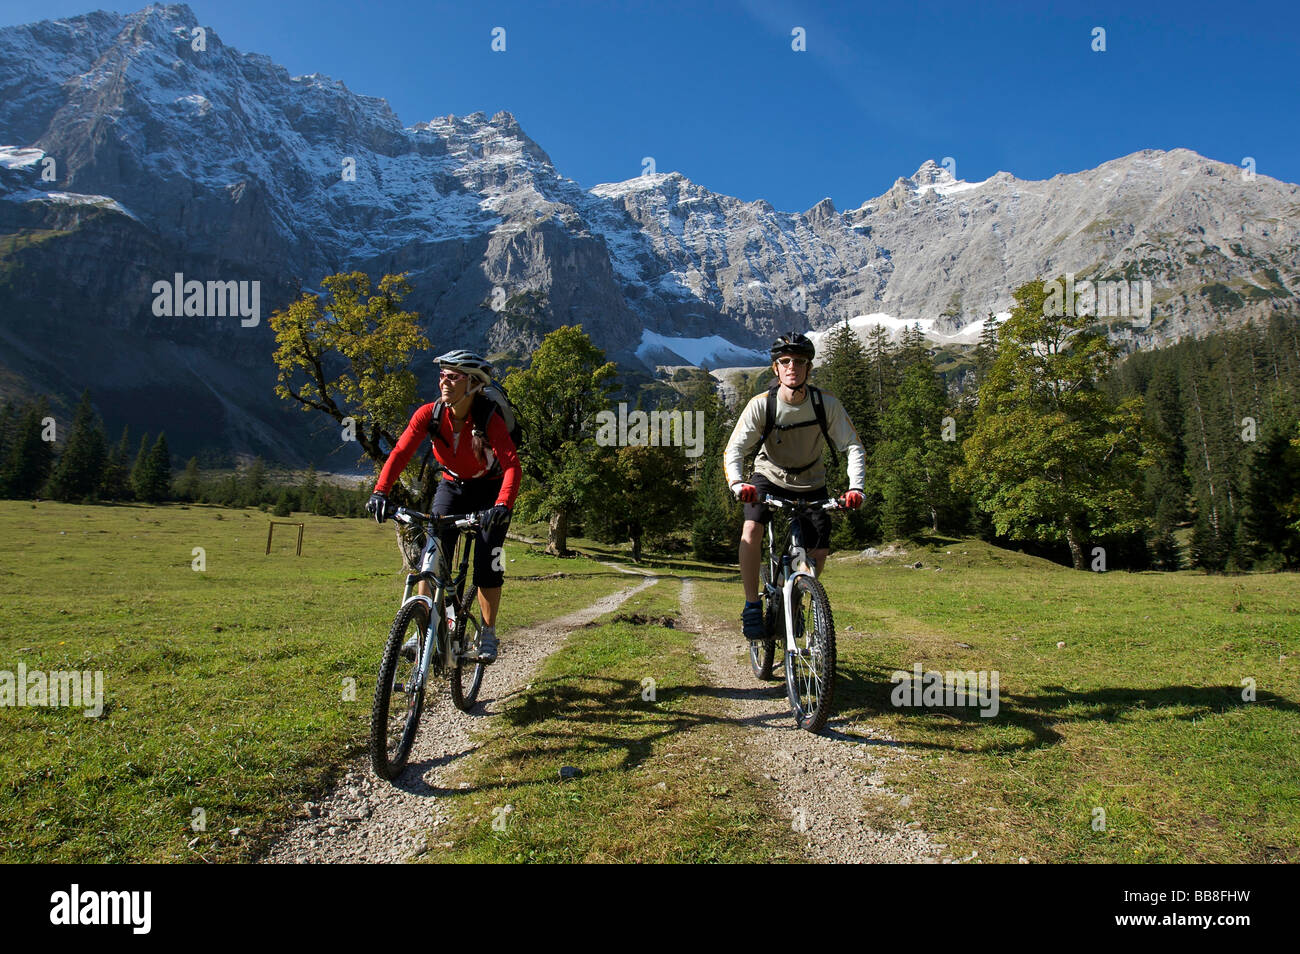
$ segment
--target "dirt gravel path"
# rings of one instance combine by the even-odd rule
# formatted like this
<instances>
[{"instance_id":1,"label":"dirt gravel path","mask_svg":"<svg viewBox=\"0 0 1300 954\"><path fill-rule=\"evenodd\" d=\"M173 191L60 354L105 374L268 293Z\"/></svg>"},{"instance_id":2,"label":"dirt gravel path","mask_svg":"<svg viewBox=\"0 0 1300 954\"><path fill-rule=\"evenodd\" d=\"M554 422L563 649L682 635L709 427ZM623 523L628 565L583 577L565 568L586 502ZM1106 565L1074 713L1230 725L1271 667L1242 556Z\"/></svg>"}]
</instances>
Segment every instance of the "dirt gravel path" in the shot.
<instances>
[{"instance_id":1,"label":"dirt gravel path","mask_svg":"<svg viewBox=\"0 0 1300 954\"><path fill-rule=\"evenodd\" d=\"M704 621L695 607L695 588L689 579L683 582L682 607L685 625L698 634L696 644L706 660L705 673L713 685L728 691L729 716L748 727L736 754L753 774L773 780L777 794L776 812L797 834L810 861L849 863L947 862L953 859L914 822L899 824L881 821L866 805L886 798L905 809L910 801L884 784L884 768L909 757L896 742L869 725L832 717L822 735L815 735L795 729L783 680L760 684L753 674L738 626L720 626Z\"/></svg>"},{"instance_id":2,"label":"dirt gravel path","mask_svg":"<svg viewBox=\"0 0 1300 954\"><path fill-rule=\"evenodd\" d=\"M460 760L475 750L472 734L478 721L500 713L504 700L526 685L543 660L558 649L570 632L615 609L632 596L657 583L657 577L651 577L573 613L526 629L515 630L502 636L498 660L487 669L477 705L468 714L455 709L444 686L433 683L407 769L394 785L375 777L366 756L352 764L334 790L319 802L302 805L296 821L261 860L268 863L402 862L426 851L431 843L436 844L436 827L445 820L444 798Z\"/></svg>"}]
</instances>

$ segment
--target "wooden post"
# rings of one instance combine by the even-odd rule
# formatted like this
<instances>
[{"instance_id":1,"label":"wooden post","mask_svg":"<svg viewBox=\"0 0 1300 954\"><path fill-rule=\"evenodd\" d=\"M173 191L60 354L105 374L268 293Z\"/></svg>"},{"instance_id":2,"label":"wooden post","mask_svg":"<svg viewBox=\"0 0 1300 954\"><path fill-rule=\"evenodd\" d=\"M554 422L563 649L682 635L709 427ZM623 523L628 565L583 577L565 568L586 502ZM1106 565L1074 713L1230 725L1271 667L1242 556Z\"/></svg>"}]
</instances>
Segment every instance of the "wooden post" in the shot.
<instances>
[{"instance_id":1,"label":"wooden post","mask_svg":"<svg viewBox=\"0 0 1300 954\"><path fill-rule=\"evenodd\" d=\"M268 526L268 537L266 551L266 555L270 554L274 526L279 525L292 526L296 526L298 529L296 551L296 556L301 556L302 547L305 525L306 523L277 521L271 520Z\"/></svg>"}]
</instances>

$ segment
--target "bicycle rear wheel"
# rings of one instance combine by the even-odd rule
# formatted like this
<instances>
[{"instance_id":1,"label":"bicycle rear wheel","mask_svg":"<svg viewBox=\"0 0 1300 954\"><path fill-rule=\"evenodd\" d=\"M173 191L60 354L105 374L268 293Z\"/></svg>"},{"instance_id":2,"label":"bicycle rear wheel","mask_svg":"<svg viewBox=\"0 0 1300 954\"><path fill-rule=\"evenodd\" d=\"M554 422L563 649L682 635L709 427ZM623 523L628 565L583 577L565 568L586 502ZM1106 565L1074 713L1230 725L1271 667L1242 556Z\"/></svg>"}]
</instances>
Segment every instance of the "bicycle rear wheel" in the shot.
<instances>
[{"instance_id":1,"label":"bicycle rear wheel","mask_svg":"<svg viewBox=\"0 0 1300 954\"><path fill-rule=\"evenodd\" d=\"M764 604L764 622L768 635L773 638L749 641L749 654L752 671L757 679L766 681L772 678L776 641L774 637L780 620L779 603L774 603L769 594L767 588L771 573L770 562L765 558L761 569L760 596Z\"/></svg>"},{"instance_id":2,"label":"bicycle rear wheel","mask_svg":"<svg viewBox=\"0 0 1300 954\"><path fill-rule=\"evenodd\" d=\"M786 652L785 669L788 697L799 728L816 733L824 727L831 710L836 667L836 654L834 626L829 600L820 582L809 576L799 574L793 581L792 606L795 650Z\"/></svg>"},{"instance_id":3,"label":"bicycle rear wheel","mask_svg":"<svg viewBox=\"0 0 1300 954\"><path fill-rule=\"evenodd\" d=\"M372 766L378 776L394 781L404 769L417 732L425 694L425 684L411 685L428 636L429 621L427 608L422 601L414 601L402 607L392 625L384 651L372 707L370 749ZM417 636L417 647L414 662L402 655L402 647L411 634Z\"/></svg>"},{"instance_id":4,"label":"bicycle rear wheel","mask_svg":"<svg viewBox=\"0 0 1300 954\"><path fill-rule=\"evenodd\" d=\"M453 703L459 710L468 711L474 705L481 686L485 667L482 663L464 658L466 652L476 648L481 627L474 614L477 610L477 586L471 585L467 590L461 602L457 618L457 628L452 640L458 649L456 662L450 674L450 690Z\"/></svg>"}]
</instances>

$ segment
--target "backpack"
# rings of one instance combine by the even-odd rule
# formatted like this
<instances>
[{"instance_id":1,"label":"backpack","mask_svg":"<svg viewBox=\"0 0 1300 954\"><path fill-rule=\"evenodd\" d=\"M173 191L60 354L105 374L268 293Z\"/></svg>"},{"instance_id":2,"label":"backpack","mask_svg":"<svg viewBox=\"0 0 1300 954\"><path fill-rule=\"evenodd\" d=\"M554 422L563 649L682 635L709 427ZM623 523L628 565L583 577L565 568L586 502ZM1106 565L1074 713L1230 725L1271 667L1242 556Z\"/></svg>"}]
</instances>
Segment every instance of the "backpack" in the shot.
<instances>
[{"instance_id":1,"label":"backpack","mask_svg":"<svg viewBox=\"0 0 1300 954\"><path fill-rule=\"evenodd\" d=\"M774 385L767 390L763 433L760 439L760 446L764 444L773 430L782 431L807 426L815 423L820 427L826 446L830 451L833 467L838 469L839 459L834 444L830 438L824 402L822 392L814 386L806 385L815 415L815 422L807 421L789 425L776 425L778 385ZM799 467L783 468L787 473L795 475L807 470L821 460L820 456L807 464Z\"/></svg>"},{"instance_id":2,"label":"backpack","mask_svg":"<svg viewBox=\"0 0 1300 954\"><path fill-rule=\"evenodd\" d=\"M519 413L502 384L494 378L475 395L471 405L470 418L474 432L486 439L486 430L492 414L497 412L501 415L510 436L517 449L521 446L524 435ZM433 417L433 427L430 431L431 444L440 438L438 430L445 405L440 399L434 404ZM433 454L432 445L423 458L418 478L422 480ZM493 470L493 474L500 472L499 460Z\"/></svg>"}]
</instances>

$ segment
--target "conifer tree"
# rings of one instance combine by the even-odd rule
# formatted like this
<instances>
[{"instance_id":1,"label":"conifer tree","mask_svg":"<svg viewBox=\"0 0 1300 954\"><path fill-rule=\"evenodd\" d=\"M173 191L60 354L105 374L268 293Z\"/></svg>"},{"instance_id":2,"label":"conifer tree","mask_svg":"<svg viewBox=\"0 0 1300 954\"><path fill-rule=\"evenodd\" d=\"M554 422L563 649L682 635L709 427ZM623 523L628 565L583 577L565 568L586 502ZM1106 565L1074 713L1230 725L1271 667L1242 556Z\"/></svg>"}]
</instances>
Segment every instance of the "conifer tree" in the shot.
<instances>
[{"instance_id":1,"label":"conifer tree","mask_svg":"<svg viewBox=\"0 0 1300 954\"><path fill-rule=\"evenodd\" d=\"M6 457L0 467L0 487L6 497L29 499L41 493L51 473L53 462L53 442L45 439L48 433L45 421L49 416L48 401L44 396L26 405L14 431Z\"/></svg>"},{"instance_id":2,"label":"conifer tree","mask_svg":"<svg viewBox=\"0 0 1300 954\"><path fill-rule=\"evenodd\" d=\"M816 372L815 384L834 395L844 407L868 453L875 442L878 428L874 402L870 387L871 369L866 350L846 320L826 335L823 346L823 359Z\"/></svg>"},{"instance_id":3,"label":"conifer tree","mask_svg":"<svg viewBox=\"0 0 1300 954\"><path fill-rule=\"evenodd\" d=\"M998 321L992 312L989 312L981 330L980 339L975 349L974 355L975 361L975 380L976 388L982 385L997 354L997 329Z\"/></svg>"},{"instance_id":4,"label":"conifer tree","mask_svg":"<svg viewBox=\"0 0 1300 954\"><path fill-rule=\"evenodd\" d=\"M882 325L875 325L868 334L866 353L869 369L868 387L874 406L874 416L878 421L884 414L896 384L895 356L896 350L891 342L888 330Z\"/></svg>"},{"instance_id":5,"label":"conifer tree","mask_svg":"<svg viewBox=\"0 0 1300 954\"><path fill-rule=\"evenodd\" d=\"M171 463L164 432L160 433L151 448L145 449L143 442L147 437L143 438L141 452L132 473L132 481L137 499L151 503L160 502L169 498L171 490Z\"/></svg>"},{"instance_id":6,"label":"conifer tree","mask_svg":"<svg viewBox=\"0 0 1300 954\"><path fill-rule=\"evenodd\" d=\"M318 492L318 478L315 465L310 465L298 494L300 509L306 512L315 512L315 504Z\"/></svg>"},{"instance_id":7,"label":"conifer tree","mask_svg":"<svg viewBox=\"0 0 1300 954\"><path fill-rule=\"evenodd\" d=\"M1238 494L1235 483L1232 455L1236 434L1221 379L1209 372L1208 364L1196 354L1185 374L1183 387L1185 410L1184 442L1187 448L1187 470L1196 508L1196 518L1193 530L1192 550L1195 565L1214 570L1224 570L1232 554L1236 531Z\"/></svg>"},{"instance_id":8,"label":"conifer tree","mask_svg":"<svg viewBox=\"0 0 1300 954\"><path fill-rule=\"evenodd\" d=\"M185 469L176 487L176 496L181 500L189 502L195 502L199 500L202 493L202 480L197 458L192 456L187 462Z\"/></svg>"},{"instance_id":9,"label":"conifer tree","mask_svg":"<svg viewBox=\"0 0 1300 954\"><path fill-rule=\"evenodd\" d=\"M1247 482L1243 494L1242 530L1247 554L1253 561L1261 561L1265 566L1292 568L1300 566L1300 534L1292 525L1300 508L1300 449L1292 444L1292 428L1274 427L1262 436L1250 459Z\"/></svg>"},{"instance_id":10,"label":"conifer tree","mask_svg":"<svg viewBox=\"0 0 1300 954\"><path fill-rule=\"evenodd\" d=\"M945 440L945 419L951 416L946 404L942 383L928 362L909 367L881 427L881 439L872 458L873 482L882 490L881 529L886 538L912 536L926 528L939 531L942 520L952 518L957 500L950 482L951 471L961 462L959 444L954 440Z\"/></svg>"},{"instance_id":11,"label":"conifer tree","mask_svg":"<svg viewBox=\"0 0 1300 954\"><path fill-rule=\"evenodd\" d=\"M130 456L128 428L124 426L119 441L108 450L103 477L99 490L99 496L105 500L126 500L131 498L130 469L131 460Z\"/></svg>"},{"instance_id":12,"label":"conifer tree","mask_svg":"<svg viewBox=\"0 0 1300 954\"><path fill-rule=\"evenodd\" d=\"M106 440L100 423L91 404L88 391L83 391L66 444L50 479L49 492L54 499L65 501L77 501L94 496L102 483L107 456Z\"/></svg>"},{"instance_id":13,"label":"conifer tree","mask_svg":"<svg viewBox=\"0 0 1300 954\"><path fill-rule=\"evenodd\" d=\"M9 451L15 440L21 418L17 408L11 401L7 401L0 413L0 466L6 461Z\"/></svg>"},{"instance_id":14,"label":"conifer tree","mask_svg":"<svg viewBox=\"0 0 1300 954\"><path fill-rule=\"evenodd\" d=\"M928 345L918 323L914 323L904 328L896 358L896 380L901 381L901 377L910 368L916 366L927 366L931 364L931 357Z\"/></svg>"},{"instance_id":15,"label":"conifer tree","mask_svg":"<svg viewBox=\"0 0 1300 954\"><path fill-rule=\"evenodd\" d=\"M151 446L149 442L149 435L146 431L141 437L138 448L130 472L130 481L133 497L139 500L147 500L143 489L148 479L148 463Z\"/></svg>"}]
</instances>

